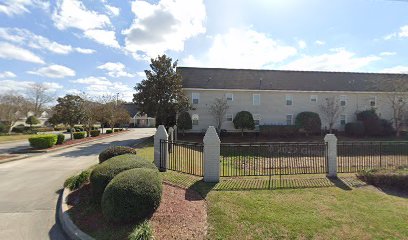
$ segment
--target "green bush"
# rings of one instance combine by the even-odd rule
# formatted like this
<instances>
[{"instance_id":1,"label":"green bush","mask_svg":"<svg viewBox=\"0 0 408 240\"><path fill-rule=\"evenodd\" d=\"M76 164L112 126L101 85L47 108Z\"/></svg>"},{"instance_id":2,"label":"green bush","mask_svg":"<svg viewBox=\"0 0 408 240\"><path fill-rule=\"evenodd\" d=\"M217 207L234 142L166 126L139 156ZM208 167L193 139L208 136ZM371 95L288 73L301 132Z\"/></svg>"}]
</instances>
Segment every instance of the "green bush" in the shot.
<instances>
[{"instance_id":1,"label":"green bush","mask_svg":"<svg viewBox=\"0 0 408 240\"><path fill-rule=\"evenodd\" d=\"M91 130L90 132L90 136L93 137L99 136L100 135L100 131L98 130Z\"/></svg>"},{"instance_id":2,"label":"green bush","mask_svg":"<svg viewBox=\"0 0 408 240\"><path fill-rule=\"evenodd\" d=\"M74 132L73 134L73 138L76 139L81 139L85 138L86 134L86 132Z\"/></svg>"},{"instance_id":3,"label":"green bush","mask_svg":"<svg viewBox=\"0 0 408 240\"><path fill-rule=\"evenodd\" d=\"M253 117L251 113L247 111L242 111L237 113L233 120L234 127L237 129L241 129L242 136L243 134L244 129L249 129L251 130L255 128L255 123Z\"/></svg>"},{"instance_id":4,"label":"green bush","mask_svg":"<svg viewBox=\"0 0 408 240\"><path fill-rule=\"evenodd\" d=\"M401 167L394 169L374 169L366 170L358 172L357 176L362 180L368 183L377 187L383 187L394 188L402 190L408 190L408 166Z\"/></svg>"},{"instance_id":5,"label":"green bush","mask_svg":"<svg viewBox=\"0 0 408 240\"><path fill-rule=\"evenodd\" d=\"M361 121L357 121L355 122L351 122L346 124L345 127L345 134L348 136L360 137L364 136L365 132L365 127L363 122Z\"/></svg>"},{"instance_id":6,"label":"green bush","mask_svg":"<svg viewBox=\"0 0 408 240\"><path fill-rule=\"evenodd\" d=\"M64 187L68 188L72 191L73 190L75 190L83 186L84 184L89 183L90 173L91 175L91 170L88 169L83 171L79 174L77 174L68 178L64 183Z\"/></svg>"},{"instance_id":7,"label":"green bush","mask_svg":"<svg viewBox=\"0 0 408 240\"><path fill-rule=\"evenodd\" d=\"M380 118L377 114L373 108L372 110L368 110L360 112L356 114L358 120L363 122L365 130L365 135L370 136L389 136L394 134L395 133L394 129L392 125L389 121Z\"/></svg>"},{"instance_id":8,"label":"green bush","mask_svg":"<svg viewBox=\"0 0 408 240\"><path fill-rule=\"evenodd\" d=\"M159 206L161 200L162 190L162 181L157 169L138 168L125 171L117 175L107 186L103 194L101 205L103 214L110 222L126 222L139 221L144 219L153 213Z\"/></svg>"},{"instance_id":9,"label":"green bush","mask_svg":"<svg viewBox=\"0 0 408 240\"><path fill-rule=\"evenodd\" d=\"M149 240L153 239L153 232L148 220L146 220L137 226L135 228L129 236L128 239L131 240Z\"/></svg>"},{"instance_id":10,"label":"green bush","mask_svg":"<svg viewBox=\"0 0 408 240\"><path fill-rule=\"evenodd\" d=\"M115 133L120 131L120 129L114 129L114 131Z\"/></svg>"},{"instance_id":11,"label":"green bush","mask_svg":"<svg viewBox=\"0 0 408 240\"><path fill-rule=\"evenodd\" d=\"M124 146L113 146L107 148L99 154L99 162L101 163L113 157L125 154L135 154L137 153L136 149L130 147Z\"/></svg>"},{"instance_id":12,"label":"green bush","mask_svg":"<svg viewBox=\"0 0 408 240\"><path fill-rule=\"evenodd\" d=\"M259 128L260 133L262 136L277 137L282 137L280 138L289 137L294 137L298 135L299 135L299 129L295 126L297 125L261 125Z\"/></svg>"},{"instance_id":13,"label":"green bush","mask_svg":"<svg viewBox=\"0 0 408 240\"><path fill-rule=\"evenodd\" d=\"M4 133L7 132L7 128L5 124L1 122L0 123L0 133Z\"/></svg>"},{"instance_id":14,"label":"green bush","mask_svg":"<svg viewBox=\"0 0 408 240\"><path fill-rule=\"evenodd\" d=\"M112 130L106 130L106 134L111 134L112 132Z\"/></svg>"},{"instance_id":15,"label":"green bush","mask_svg":"<svg viewBox=\"0 0 408 240\"><path fill-rule=\"evenodd\" d=\"M111 158L110 160L97 165L91 174L90 180L93 194L93 198L96 203L100 202L103 192L108 184L115 176L121 172L131 169L136 168L146 168L157 169L155 165L148 161L133 154L126 154Z\"/></svg>"},{"instance_id":16,"label":"green bush","mask_svg":"<svg viewBox=\"0 0 408 240\"><path fill-rule=\"evenodd\" d=\"M307 135L310 134L320 134L321 130L321 120L319 116L319 114L312 112L302 112L297 115L295 120L295 124L298 129L302 129Z\"/></svg>"},{"instance_id":17,"label":"green bush","mask_svg":"<svg viewBox=\"0 0 408 240\"><path fill-rule=\"evenodd\" d=\"M178 131L179 130L181 130L184 136L185 130L189 130L192 129L192 119L190 115L186 110L185 112L181 112L178 117L177 124Z\"/></svg>"},{"instance_id":18,"label":"green bush","mask_svg":"<svg viewBox=\"0 0 408 240\"><path fill-rule=\"evenodd\" d=\"M65 139L65 135L61 133L57 135L57 140L56 144L59 145L63 143Z\"/></svg>"},{"instance_id":19,"label":"green bush","mask_svg":"<svg viewBox=\"0 0 408 240\"><path fill-rule=\"evenodd\" d=\"M30 144L30 146L36 149L44 149L49 148L53 146L57 143L57 135L53 134L49 134L45 135L40 135L33 137L29 138L28 140Z\"/></svg>"}]
</instances>

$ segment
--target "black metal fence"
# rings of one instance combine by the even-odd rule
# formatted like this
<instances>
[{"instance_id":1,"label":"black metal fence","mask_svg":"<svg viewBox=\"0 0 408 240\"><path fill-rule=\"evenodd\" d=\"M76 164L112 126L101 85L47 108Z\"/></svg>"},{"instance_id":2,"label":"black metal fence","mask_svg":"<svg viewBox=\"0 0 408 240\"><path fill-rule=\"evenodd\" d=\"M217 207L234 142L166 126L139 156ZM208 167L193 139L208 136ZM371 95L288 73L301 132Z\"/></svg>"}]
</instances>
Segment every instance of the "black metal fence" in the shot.
<instances>
[{"instance_id":1,"label":"black metal fence","mask_svg":"<svg viewBox=\"0 0 408 240\"><path fill-rule=\"evenodd\" d=\"M394 141L377 141L373 142L359 141L349 141L345 142L339 142L337 146L337 169L338 173L350 173L357 172L361 170L380 168L392 168L400 166L408 165L408 141L402 141L398 142Z\"/></svg>"},{"instance_id":2,"label":"black metal fence","mask_svg":"<svg viewBox=\"0 0 408 240\"><path fill-rule=\"evenodd\" d=\"M190 142L171 141L161 140L160 145L160 151L161 167L166 166L165 162L166 160L163 153L165 152L167 146L168 156L168 160L167 169L175 171L189 174L199 176L203 176L203 144Z\"/></svg>"},{"instance_id":3,"label":"black metal fence","mask_svg":"<svg viewBox=\"0 0 408 240\"><path fill-rule=\"evenodd\" d=\"M239 144L221 144L220 154L221 162L220 176L224 177L245 176L261 176L282 175L305 174L316 174L327 173L327 159L326 152L327 146L325 143L303 142L279 142L274 143Z\"/></svg>"}]
</instances>

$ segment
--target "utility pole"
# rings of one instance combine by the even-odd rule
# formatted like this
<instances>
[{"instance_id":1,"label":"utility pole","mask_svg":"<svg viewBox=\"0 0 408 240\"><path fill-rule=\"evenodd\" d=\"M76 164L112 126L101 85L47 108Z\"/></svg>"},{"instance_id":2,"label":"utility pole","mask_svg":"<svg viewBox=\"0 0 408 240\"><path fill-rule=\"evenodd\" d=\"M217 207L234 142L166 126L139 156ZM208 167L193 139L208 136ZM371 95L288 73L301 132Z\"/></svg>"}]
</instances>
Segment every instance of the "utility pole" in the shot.
<instances>
[{"instance_id":1,"label":"utility pole","mask_svg":"<svg viewBox=\"0 0 408 240\"><path fill-rule=\"evenodd\" d=\"M116 93L116 106L118 106L118 101L119 93Z\"/></svg>"}]
</instances>

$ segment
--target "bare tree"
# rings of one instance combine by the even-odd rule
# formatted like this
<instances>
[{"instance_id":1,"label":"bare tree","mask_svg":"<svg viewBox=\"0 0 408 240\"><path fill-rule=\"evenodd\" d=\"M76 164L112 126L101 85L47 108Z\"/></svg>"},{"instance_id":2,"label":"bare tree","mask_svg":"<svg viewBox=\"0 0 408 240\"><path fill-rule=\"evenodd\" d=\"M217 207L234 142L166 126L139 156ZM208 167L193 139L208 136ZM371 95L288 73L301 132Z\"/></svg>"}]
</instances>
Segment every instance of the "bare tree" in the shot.
<instances>
[{"instance_id":1,"label":"bare tree","mask_svg":"<svg viewBox=\"0 0 408 240\"><path fill-rule=\"evenodd\" d=\"M344 111L344 107L341 106L339 100L334 96L330 96L332 97L327 97L325 100L319 107L321 111L323 119L329 124L329 132L332 133L332 130L334 125L340 116L340 114Z\"/></svg>"},{"instance_id":2,"label":"bare tree","mask_svg":"<svg viewBox=\"0 0 408 240\"><path fill-rule=\"evenodd\" d=\"M212 115L215 121L217 131L220 132L226 113L229 108L227 100L224 98L216 98L212 104L209 109L209 113Z\"/></svg>"},{"instance_id":3,"label":"bare tree","mask_svg":"<svg viewBox=\"0 0 408 240\"><path fill-rule=\"evenodd\" d=\"M28 99L33 105L33 110L36 116L39 116L44 108L45 105L54 101L55 97L51 94L49 92L50 88L46 85L42 83L32 83L27 90L27 95Z\"/></svg>"},{"instance_id":4,"label":"bare tree","mask_svg":"<svg viewBox=\"0 0 408 240\"><path fill-rule=\"evenodd\" d=\"M86 127L87 131L87 136L90 137L90 133L91 129L98 121L101 115L101 112L100 112L103 108L100 106L103 105L92 98L91 98L84 93L80 95L83 100L82 104L82 108L84 115L83 122Z\"/></svg>"},{"instance_id":5,"label":"bare tree","mask_svg":"<svg viewBox=\"0 0 408 240\"><path fill-rule=\"evenodd\" d=\"M27 113L29 107L29 103L28 102L23 96L13 93L8 93L6 94L0 95L0 120L3 121L8 128L8 132L9 134L12 130L12 129L18 120Z\"/></svg>"}]
</instances>

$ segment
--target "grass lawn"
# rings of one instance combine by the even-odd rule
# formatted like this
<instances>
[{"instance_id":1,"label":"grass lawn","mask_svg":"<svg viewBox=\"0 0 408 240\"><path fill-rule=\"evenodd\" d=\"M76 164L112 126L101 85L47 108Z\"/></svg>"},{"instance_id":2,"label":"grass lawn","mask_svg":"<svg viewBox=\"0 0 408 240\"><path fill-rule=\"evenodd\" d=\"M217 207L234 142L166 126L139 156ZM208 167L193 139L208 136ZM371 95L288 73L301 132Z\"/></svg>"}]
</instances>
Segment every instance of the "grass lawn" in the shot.
<instances>
[{"instance_id":1,"label":"grass lawn","mask_svg":"<svg viewBox=\"0 0 408 240\"><path fill-rule=\"evenodd\" d=\"M5 142L13 141L26 140L30 137L34 136L36 134L17 134L15 135L0 135L0 143Z\"/></svg>"}]
</instances>

